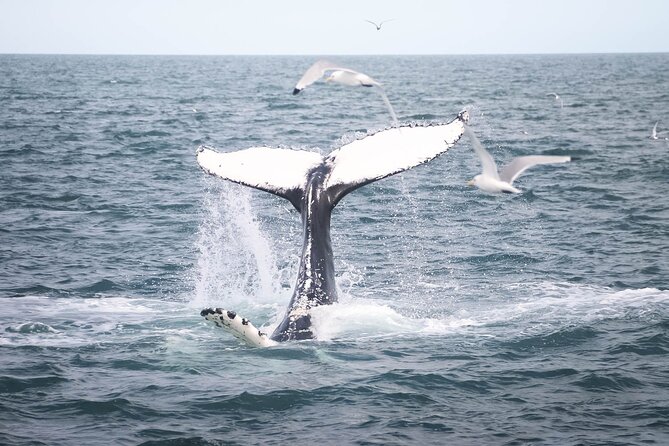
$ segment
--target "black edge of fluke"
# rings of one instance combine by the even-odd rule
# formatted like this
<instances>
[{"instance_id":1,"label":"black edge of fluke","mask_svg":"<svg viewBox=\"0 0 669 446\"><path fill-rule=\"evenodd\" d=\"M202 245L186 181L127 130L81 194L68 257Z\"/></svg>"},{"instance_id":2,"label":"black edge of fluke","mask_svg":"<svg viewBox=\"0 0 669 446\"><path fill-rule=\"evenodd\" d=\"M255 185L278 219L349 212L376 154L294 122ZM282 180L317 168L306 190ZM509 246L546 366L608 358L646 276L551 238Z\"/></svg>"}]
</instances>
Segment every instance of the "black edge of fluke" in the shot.
<instances>
[{"instance_id":1,"label":"black edge of fluke","mask_svg":"<svg viewBox=\"0 0 669 446\"><path fill-rule=\"evenodd\" d=\"M294 95L296 95L300 93L301 91L301 89L295 88L294 89L292 93Z\"/></svg>"},{"instance_id":2,"label":"black edge of fluke","mask_svg":"<svg viewBox=\"0 0 669 446\"><path fill-rule=\"evenodd\" d=\"M457 115L457 119L465 123L468 123L469 119L469 113L467 110L463 110Z\"/></svg>"}]
</instances>

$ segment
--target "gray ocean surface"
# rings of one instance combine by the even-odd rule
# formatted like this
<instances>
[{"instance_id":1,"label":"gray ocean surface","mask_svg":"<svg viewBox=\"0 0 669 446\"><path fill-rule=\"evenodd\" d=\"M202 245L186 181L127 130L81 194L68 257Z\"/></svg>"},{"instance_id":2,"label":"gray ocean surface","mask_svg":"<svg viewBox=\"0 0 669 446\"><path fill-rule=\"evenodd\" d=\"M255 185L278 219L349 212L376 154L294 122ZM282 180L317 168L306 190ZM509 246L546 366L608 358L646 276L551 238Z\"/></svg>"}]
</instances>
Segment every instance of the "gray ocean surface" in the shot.
<instances>
[{"instance_id":1,"label":"gray ocean surface","mask_svg":"<svg viewBox=\"0 0 669 446\"><path fill-rule=\"evenodd\" d=\"M334 61L366 73L382 82L401 122L449 121L468 108L473 129L501 166L515 156L532 154L571 155L573 163L533 167L515 183L522 195L489 195L465 185L481 168L467 139L430 163L364 187L347 196L333 212L332 229L340 302L314 312L316 340L286 343L270 349L251 349L199 317L200 309L212 306L234 309L268 332L278 323L290 298L301 248L300 217L284 199L206 176L195 163L195 149L203 143L228 152L260 145L298 148L326 153L357 136L389 126L391 118L376 90L317 83L295 97L291 89L316 57L0 56L0 445L129 445L310 444L605 445L669 444L669 139L669 54L616 55L335 57ZM659 139L648 138L658 120Z\"/></svg>"}]
</instances>

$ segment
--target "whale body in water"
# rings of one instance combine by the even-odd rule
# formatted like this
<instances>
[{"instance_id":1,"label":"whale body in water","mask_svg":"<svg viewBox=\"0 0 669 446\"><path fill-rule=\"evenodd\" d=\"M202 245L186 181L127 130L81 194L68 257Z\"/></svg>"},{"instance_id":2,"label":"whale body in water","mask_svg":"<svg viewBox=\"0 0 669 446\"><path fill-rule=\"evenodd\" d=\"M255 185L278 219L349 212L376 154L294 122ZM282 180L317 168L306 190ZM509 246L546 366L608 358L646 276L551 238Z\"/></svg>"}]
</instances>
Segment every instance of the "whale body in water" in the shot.
<instances>
[{"instance_id":1,"label":"whale body in water","mask_svg":"<svg viewBox=\"0 0 669 446\"><path fill-rule=\"evenodd\" d=\"M423 164L444 153L456 143L464 133L469 114L465 110L449 123L441 124L409 125L387 129L368 135L344 145L325 156L313 152L265 147L255 147L227 153L218 152L207 146L197 148L197 162L206 173L237 183L274 194L288 200L300 214L303 227L303 247L298 273L292 297L284 317L270 337L271 341L299 340L313 338L310 310L316 306L332 304L337 301L334 264L330 233L331 212L344 196L362 186ZM229 311L207 309L202 311L202 316L229 330L252 345L268 345L265 334L255 333L256 341L248 337L249 327L256 328L246 320Z\"/></svg>"}]
</instances>

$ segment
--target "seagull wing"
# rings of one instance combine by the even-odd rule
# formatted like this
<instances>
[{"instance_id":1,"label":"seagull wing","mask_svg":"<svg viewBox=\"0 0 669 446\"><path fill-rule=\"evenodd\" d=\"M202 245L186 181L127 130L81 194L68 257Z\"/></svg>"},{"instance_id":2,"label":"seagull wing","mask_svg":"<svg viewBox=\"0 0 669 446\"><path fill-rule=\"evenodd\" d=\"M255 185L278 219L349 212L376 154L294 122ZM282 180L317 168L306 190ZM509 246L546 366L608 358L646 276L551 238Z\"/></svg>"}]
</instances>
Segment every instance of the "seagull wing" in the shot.
<instances>
[{"instance_id":1,"label":"seagull wing","mask_svg":"<svg viewBox=\"0 0 669 446\"><path fill-rule=\"evenodd\" d=\"M377 24L374 22L370 20L364 20L367 22L372 24L376 27L379 28L380 26L381 25ZM382 21L381 23L383 23Z\"/></svg>"},{"instance_id":2,"label":"seagull wing","mask_svg":"<svg viewBox=\"0 0 669 446\"><path fill-rule=\"evenodd\" d=\"M496 179L500 179L498 173L496 164L492 156L487 152L471 129L467 125L465 131L465 132L470 139L472 145L476 153L479 157L481 161L482 167L482 174Z\"/></svg>"},{"instance_id":3,"label":"seagull wing","mask_svg":"<svg viewBox=\"0 0 669 446\"><path fill-rule=\"evenodd\" d=\"M562 163L571 161L570 156L548 156L537 155L533 156L528 156L515 158L507 165L502 169L499 175L500 179L510 184L523 172L527 169L533 166L543 164Z\"/></svg>"},{"instance_id":4,"label":"seagull wing","mask_svg":"<svg viewBox=\"0 0 669 446\"><path fill-rule=\"evenodd\" d=\"M220 153L209 147L202 146L197 149L197 162L206 173L217 177L264 191L269 192L287 199L299 210L300 199L305 188L308 172L323 162L323 157L318 153L298 150L263 147L254 147L234 152Z\"/></svg>"},{"instance_id":5,"label":"seagull wing","mask_svg":"<svg viewBox=\"0 0 669 446\"><path fill-rule=\"evenodd\" d=\"M325 164L334 164L325 185L333 193L333 205L337 203L344 195L364 185L412 168L427 162L444 153L458 141L464 132L468 114L464 112L449 123L437 125L393 128L384 130L347 144L336 150L326 157Z\"/></svg>"},{"instance_id":6,"label":"seagull wing","mask_svg":"<svg viewBox=\"0 0 669 446\"><path fill-rule=\"evenodd\" d=\"M327 71L340 70L345 70L352 71L345 68L341 68L334 64L326 60L319 60L312 65L304 74L297 83L293 91L294 96L303 90L303 89L312 84L322 77Z\"/></svg>"}]
</instances>

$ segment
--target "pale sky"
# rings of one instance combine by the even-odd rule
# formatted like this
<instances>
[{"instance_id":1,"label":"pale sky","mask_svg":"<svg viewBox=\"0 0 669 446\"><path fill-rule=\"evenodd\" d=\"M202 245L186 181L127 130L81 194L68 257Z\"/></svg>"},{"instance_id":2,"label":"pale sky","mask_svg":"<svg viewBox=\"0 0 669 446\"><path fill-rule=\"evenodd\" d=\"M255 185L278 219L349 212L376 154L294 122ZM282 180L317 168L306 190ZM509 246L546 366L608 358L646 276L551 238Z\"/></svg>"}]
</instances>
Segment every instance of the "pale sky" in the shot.
<instances>
[{"instance_id":1,"label":"pale sky","mask_svg":"<svg viewBox=\"0 0 669 446\"><path fill-rule=\"evenodd\" d=\"M395 54L463 54L637 52L669 52L669 0L405 0L335 0L0 0L0 53L111 54L158 54L273 55L294 54L317 55ZM378 31L364 19L375 21L390 20Z\"/></svg>"}]
</instances>

